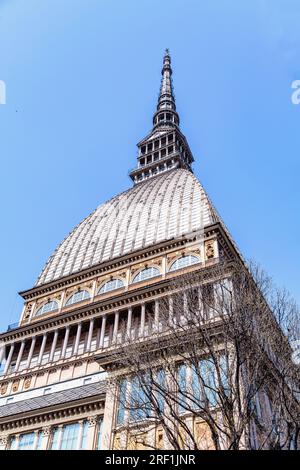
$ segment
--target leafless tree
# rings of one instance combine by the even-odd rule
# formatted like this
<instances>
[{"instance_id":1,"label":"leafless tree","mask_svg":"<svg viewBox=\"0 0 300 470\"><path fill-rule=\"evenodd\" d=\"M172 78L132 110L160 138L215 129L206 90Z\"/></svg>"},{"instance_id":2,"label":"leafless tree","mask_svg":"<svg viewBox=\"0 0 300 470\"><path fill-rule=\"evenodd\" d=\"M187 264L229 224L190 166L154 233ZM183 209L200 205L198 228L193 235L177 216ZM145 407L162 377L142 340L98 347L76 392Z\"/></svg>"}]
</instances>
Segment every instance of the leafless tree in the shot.
<instances>
[{"instance_id":1,"label":"leafless tree","mask_svg":"<svg viewBox=\"0 0 300 470\"><path fill-rule=\"evenodd\" d=\"M299 367L291 359L292 352L290 342L299 338L299 309L286 291L277 289L271 279L263 270L252 262L247 269L242 263L225 262L206 270L190 271L175 275L169 286L168 295L161 296L157 312L154 308L147 311L143 337L123 331L122 339L113 352L116 368L112 381L117 384L119 408L119 425L138 441L144 443L146 431L161 429L165 435L164 442L158 443L156 438L146 445L155 448L169 446L175 449L199 449L203 448L226 449L260 448L297 448L299 437Z\"/></svg>"}]
</instances>

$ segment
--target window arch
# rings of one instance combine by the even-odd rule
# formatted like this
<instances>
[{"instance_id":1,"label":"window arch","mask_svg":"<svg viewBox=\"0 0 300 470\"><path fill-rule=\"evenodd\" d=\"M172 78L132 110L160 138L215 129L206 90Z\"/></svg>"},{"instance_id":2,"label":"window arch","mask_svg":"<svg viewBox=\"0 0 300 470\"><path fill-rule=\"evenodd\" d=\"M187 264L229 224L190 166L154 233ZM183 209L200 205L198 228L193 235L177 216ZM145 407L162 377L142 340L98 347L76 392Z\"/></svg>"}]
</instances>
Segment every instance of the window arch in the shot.
<instances>
[{"instance_id":1,"label":"window arch","mask_svg":"<svg viewBox=\"0 0 300 470\"><path fill-rule=\"evenodd\" d=\"M79 290L71 295L67 301L65 305L67 306L86 300L90 298L90 293L86 290Z\"/></svg>"},{"instance_id":2,"label":"window arch","mask_svg":"<svg viewBox=\"0 0 300 470\"><path fill-rule=\"evenodd\" d=\"M143 269L133 278L132 283L134 283L142 281L150 278L155 277L160 275L160 272L158 268L154 267L149 267Z\"/></svg>"},{"instance_id":3,"label":"window arch","mask_svg":"<svg viewBox=\"0 0 300 470\"><path fill-rule=\"evenodd\" d=\"M101 286L98 292L98 294L101 294L112 291L113 290L118 289L124 286L124 282L120 279L116 278L109 281L108 281Z\"/></svg>"},{"instance_id":4,"label":"window arch","mask_svg":"<svg viewBox=\"0 0 300 470\"><path fill-rule=\"evenodd\" d=\"M189 254L181 257L175 260L170 267L169 271L174 271L185 267L190 266L199 262L199 261L198 257Z\"/></svg>"},{"instance_id":5,"label":"window arch","mask_svg":"<svg viewBox=\"0 0 300 470\"><path fill-rule=\"evenodd\" d=\"M58 302L54 300L51 300L47 302L40 307L38 309L35 314L35 316L43 315L44 314L58 310Z\"/></svg>"}]
</instances>

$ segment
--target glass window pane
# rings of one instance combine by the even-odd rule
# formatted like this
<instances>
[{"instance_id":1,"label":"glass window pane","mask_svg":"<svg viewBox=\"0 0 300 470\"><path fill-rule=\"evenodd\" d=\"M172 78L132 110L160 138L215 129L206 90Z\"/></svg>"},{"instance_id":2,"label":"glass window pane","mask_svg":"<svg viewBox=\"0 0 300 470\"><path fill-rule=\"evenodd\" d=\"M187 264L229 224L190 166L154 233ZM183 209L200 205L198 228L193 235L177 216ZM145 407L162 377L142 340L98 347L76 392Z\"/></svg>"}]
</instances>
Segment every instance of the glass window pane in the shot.
<instances>
[{"instance_id":1,"label":"glass window pane","mask_svg":"<svg viewBox=\"0 0 300 470\"><path fill-rule=\"evenodd\" d=\"M87 447L87 442L88 426L88 421L85 421L83 424L83 431L82 438L81 449L86 449Z\"/></svg>"},{"instance_id":2,"label":"glass window pane","mask_svg":"<svg viewBox=\"0 0 300 470\"><path fill-rule=\"evenodd\" d=\"M90 298L90 295L88 291L86 290L82 290L75 293L67 300L66 305L67 306Z\"/></svg>"},{"instance_id":3,"label":"glass window pane","mask_svg":"<svg viewBox=\"0 0 300 470\"><path fill-rule=\"evenodd\" d=\"M178 398L179 402L178 407L179 412L184 412L185 410L184 403L185 405L186 399L186 366L185 364L181 364L178 369Z\"/></svg>"},{"instance_id":4,"label":"glass window pane","mask_svg":"<svg viewBox=\"0 0 300 470\"><path fill-rule=\"evenodd\" d=\"M127 382L126 380L122 380L119 387L119 400L117 418L117 424L119 424L123 423L124 419L125 411L126 389Z\"/></svg>"},{"instance_id":5,"label":"glass window pane","mask_svg":"<svg viewBox=\"0 0 300 470\"><path fill-rule=\"evenodd\" d=\"M17 448L17 441L15 437L12 437L10 441L10 449L12 450L16 450Z\"/></svg>"},{"instance_id":6,"label":"glass window pane","mask_svg":"<svg viewBox=\"0 0 300 470\"><path fill-rule=\"evenodd\" d=\"M35 434L34 432L30 433L20 435L18 450L32 450L34 442Z\"/></svg>"},{"instance_id":7,"label":"glass window pane","mask_svg":"<svg viewBox=\"0 0 300 470\"><path fill-rule=\"evenodd\" d=\"M103 420L101 419L98 424L98 434L97 449L99 450L101 449L102 439Z\"/></svg>"},{"instance_id":8,"label":"glass window pane","mask_svg":"<svg viewBox=\"0 0 300 470\"><path fill-rule=\"evenodd\" d=\"M48 302L39 308L35 314L35 316L37 316L54 311L58 309L58 303L55 301L52 301Z\"/></svg>"},{"instance_id":9,"label":"glass window pane","mask_svg":"<svg viewBox=\"0 0 300 470\"><path fill-rule=\"evenodd\" d=\"M59 433L59 429L57 428L56 427L53 431L52 437L52 441L51 448L53 450L57 450L58 438Z\"/></svg>"},{"instance_id":10,"label":"glass window pane","mask_svg":"<svg viewBox=\"0 0 300 470\"><path fill-rule=\"evenodd\" d=\"M41 450L42 440L43 437L42 432L39 432L39 435L37 445L36 450Z\"/></svg>"},{"instance_id":11,"label":"glass window pane","mask_svg":"<svg viewBox=\"0 0 300 470\"><path fill-rule=\"evenodd\" d=\"M100 294L104 293L120 288L124 286L124 284L122 280L118 279L114 279L105 283L100 289L98 293Z\"/></svg>"},{"instance_id":12,"label":"glass window pane","mask_svg":"<svg viewBox=\"0 0 300 470\"><path fill-rule=\"evenodd\" d=\"M151 268L147 268L141 271L134 277L132 282L134 283L154 277L160 275L160 273L158 269L154 267L149 267Z\"/></svg>"},{"instance_id":13,"label":"glass window pane","mask_svg":"<svg viewBox=\"0 0 300 470\"><path fill-rule=\"evenodd\" d=\"M189 266L190 266L199 262L199 259L195 256L191 255L187 255L179 258L172 264L169 270L169 271L173 271L179 269Z\"/></svg>"},{"instance_id":14,"label":"glass window pane","mask_svg":"<svg viewBox=\"0 0 300 470\"><path fill-rule=\"evenodd\" d=\"M62 440L60 449L64 450L72 450L76 449L77 440L78 436L79 428L79 423L73 423L75 424L71 424L64 426Z\"/></svg>"}]
</instances>

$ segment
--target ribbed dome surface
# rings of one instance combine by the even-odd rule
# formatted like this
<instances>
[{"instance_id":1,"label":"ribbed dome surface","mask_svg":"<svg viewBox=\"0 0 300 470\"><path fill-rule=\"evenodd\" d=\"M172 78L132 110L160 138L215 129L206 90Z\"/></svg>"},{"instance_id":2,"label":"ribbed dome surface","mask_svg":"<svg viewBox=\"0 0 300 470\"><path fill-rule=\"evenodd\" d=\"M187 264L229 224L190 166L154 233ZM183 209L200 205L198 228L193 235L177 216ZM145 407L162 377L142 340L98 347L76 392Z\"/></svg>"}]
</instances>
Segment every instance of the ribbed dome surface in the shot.
<instances>
[{"instance_id":1,"label":"ribbed dome surface","mask_svg":"<svg viewBox=\"0 0 300 470\"><path fill-rule=\"evenodd\" d=\"M38 279L37 286L95 265L172 238L180 237L192 231L201 229L215 222L217 217L201 185L191 172L181 169L175 169L156 177L151 178L120 194L100 206L77 226L62 242L49 259Z\"/></svg>"}]
</instances>

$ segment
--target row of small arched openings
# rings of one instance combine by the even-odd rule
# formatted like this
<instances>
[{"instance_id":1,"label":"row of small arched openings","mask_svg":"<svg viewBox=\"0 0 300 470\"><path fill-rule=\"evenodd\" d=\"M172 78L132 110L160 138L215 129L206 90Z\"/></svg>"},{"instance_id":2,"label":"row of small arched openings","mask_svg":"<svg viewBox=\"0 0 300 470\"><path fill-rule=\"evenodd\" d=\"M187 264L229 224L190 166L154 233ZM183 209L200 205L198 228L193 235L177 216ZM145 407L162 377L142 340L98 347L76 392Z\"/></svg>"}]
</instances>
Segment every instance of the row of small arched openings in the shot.
<instances>
[{"instance_id":1,"label":"row of small arched openings","mask_svg":"<svg viewBox=\"0 0 300 470\"><path fill-rule=\"evenodd\" d=\"M170 272L187 267L200 262L200 259L196 256L192 254L188 254L177 258L171 265L168 272ZM157 266L152 266L141 269L133 278L131 284L141 282L151 278L160 276L162 274ZM96 295L100 295L120 288L124 287L124 281L119 278L114 278L101 285ZM65 303L66 307L91 298L91 295L89 291L85 289L81 289L70 296ZM34 315L34 316L38 316L55 311L59 309L59 305L57 301L53 299L48 301L38 308Z\"/></svg>"}]
</instances>

